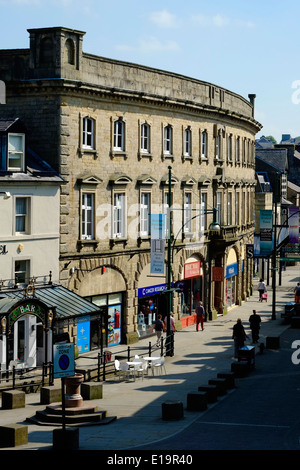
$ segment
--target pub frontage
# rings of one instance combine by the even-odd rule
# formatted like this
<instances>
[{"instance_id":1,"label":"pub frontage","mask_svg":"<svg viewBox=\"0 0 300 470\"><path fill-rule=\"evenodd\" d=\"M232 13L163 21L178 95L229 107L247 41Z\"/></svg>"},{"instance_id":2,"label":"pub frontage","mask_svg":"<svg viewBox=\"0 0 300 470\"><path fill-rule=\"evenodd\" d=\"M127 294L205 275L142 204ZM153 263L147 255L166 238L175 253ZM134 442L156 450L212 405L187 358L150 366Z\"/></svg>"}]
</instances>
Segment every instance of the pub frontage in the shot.
<instances>
[{"instance_id":1,"label":"pub frontage","mask_svg":"<svg viewBox=\"0 0 300 470\"><path fill-rule=\"evenodd\" d=\"M53 344L61 342L73 342L79 354L95 348L102 350L107 343L108 333L108 323L107 318L100 307L59 285L51 284L36 287L31 284L24 289L9 289L0 291L0 359L1 369L8 369L11 361L22 367L30 366L37 367L52 360ZM90 328L91 323L97 327Z\"/></svg>"}]
</instances>

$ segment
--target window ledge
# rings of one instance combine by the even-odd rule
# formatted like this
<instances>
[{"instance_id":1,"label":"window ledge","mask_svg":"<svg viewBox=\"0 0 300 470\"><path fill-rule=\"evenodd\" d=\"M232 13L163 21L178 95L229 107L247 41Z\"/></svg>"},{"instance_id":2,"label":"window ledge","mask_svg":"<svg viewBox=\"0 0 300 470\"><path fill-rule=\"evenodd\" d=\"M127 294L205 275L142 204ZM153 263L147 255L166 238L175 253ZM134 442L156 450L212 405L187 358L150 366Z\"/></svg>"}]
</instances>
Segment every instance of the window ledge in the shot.
<instances>
[{"instance_id":1,"label":"window ledge","mask_svg":"<svg viewBox=\"0 0 300 470\"><path fill-rule=\"evenodd\" d=\"M97 159L98 157L98 151L95 149L90 148L86 148L82 147L83 148L78 148L78 154L80 158L82 158L84 154L88 154L93 155L94 159Z\"/></svg>"},{"instance_id":2,"label":"window ledge","mask_svg":"<svg viewBox=\"0 0 300 470\"><path fill-rule=\"evenodd\" d=\"M143 152L139 151L138 154L138 159L140 160L144 158L149 158L151 162L153 160L153 156L152 153L148 152Z\"/></svg>"},{"instance_id":3,"label":"window ledge","mask_svg":"<svg viewBox=\"0 0 300 470\"><path fill-rule=\"evenodd\" d=\"M128 157L128 153L125 151L112 150L110 153L110 155L112 159L116 157L123 157L125 159L129 158Z\"/></svg>"},{"instance_id":4,"label":"window ledge","mask_svg":"<svg viewBox=\"0 0 300 470\"><path fill-rule=\"evenodd\" d=\"M99 241L95 239L81 239L77 241L78 246L81 248L85 246L92 246L97 247L99 243Z\"/></svg>"}]
</instances>

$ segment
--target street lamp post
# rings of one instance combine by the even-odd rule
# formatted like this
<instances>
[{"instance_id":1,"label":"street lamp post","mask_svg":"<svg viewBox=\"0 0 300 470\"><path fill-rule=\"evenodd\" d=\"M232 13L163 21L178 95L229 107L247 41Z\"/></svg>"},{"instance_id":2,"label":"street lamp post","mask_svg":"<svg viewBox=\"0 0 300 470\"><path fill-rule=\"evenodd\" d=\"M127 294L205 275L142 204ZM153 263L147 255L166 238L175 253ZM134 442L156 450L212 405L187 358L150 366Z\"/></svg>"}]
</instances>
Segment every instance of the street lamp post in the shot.
<instances>
[{"instance_id":1,"label":"street lamp post","mask_svg":"<svg viewBox=\"0 0 300 470\"><path fill-rule=\"evenodd\" d=\"M171 269L173 258L173 252L174 246L172 242L171 231L172 227L171 212L171 172L172 168L170 165L168 168L169 173L168 174L168 234L167 257L167 278L166 282L167 286L167 318L166 333L167 337L166 344L166 356L174 356L174 334L171 330L171 325L170 318L172 305L172 301L173 293L174 289L171 288ZM213 213L213 222L209 228L212 233L220 233L220 226L218 222L216 217L217 213L217 209L214 208L210 210L204 210L203 213ZM202 214L198 214L190 219L191 221ZM174 244L175 244L178 234L177 234L174 240ZM178 233L181 231L184 224Z\"/></svg>"}]
</instances>

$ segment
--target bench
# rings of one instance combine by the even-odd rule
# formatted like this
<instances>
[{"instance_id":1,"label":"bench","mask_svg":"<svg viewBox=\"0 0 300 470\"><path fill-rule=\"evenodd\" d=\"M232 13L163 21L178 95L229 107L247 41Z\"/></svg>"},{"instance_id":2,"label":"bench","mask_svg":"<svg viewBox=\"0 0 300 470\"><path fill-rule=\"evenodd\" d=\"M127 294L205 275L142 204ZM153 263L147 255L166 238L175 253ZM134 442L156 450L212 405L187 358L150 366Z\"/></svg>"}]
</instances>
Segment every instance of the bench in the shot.
<instances>
[{"instance_id":1,"label":"bench","mask_svg":"<svg viewBox=\"0 0 300 470\"><path fill-rule=\"evenodd\" d=\"M3 391L2 394L2 409L8 410L11 409L24 408L25 406L25 392L18 390L12 390L8 391Z\"/></svg>"},{"instance_id":2,"label":"bench","mask_svg":"<svg viewBox=\"0 0 300 470\"><path fill-rule=\"evenodd\" d=\"M12 424L8 424L6 425L0 426L0 447L14 447L19 445L28 444L28 425Z\"/></svg>"},{"instance_id":3,"label":"bench","mask_svg":"<svg viewBox=\"0 0 300 470\"><path fill-rule=\"evenodd\" d=\"M218 395L221 396L226 395L227 391L227 389L226 380L222 378L219 378L215 379L211 379L208 381L209 385L216 385Z\"/></svg>"},{"instance_id":4,"label":"bench","mask_svg":"<svg viewBox=\"0 0 300 470\"><path fill-rule=\"evenodd\" d=\"M194 391L187 393L187 409L191 411L203 411L207 409L208 400L207 399L207 392Z\"/></svg>"},{"instance_id":5,"label":"bench","mask_svg":"<svg viewBox=\"0 0 300 470\"><path fill-rule=\"evenodd\" d=\"M239 362L231 364L231 370L235 375L235 377L242 378L242 377L246 377L249 373L250 371L248 361L239 361Z\"/></svg>"},{"instance_id":6,"label":"bench","mask_svg":"<svg viewBox=\"0 0 300 470\"><path fill-rule=\"evenodd\" d=\"M162 403L162 419L165 420L178 420L183 418L184 417L183 408L183 403L179 401L169 401Z\"/></svg>"},{"instance_id":7,"label":"bench","mask_svg":"<svg viewBox=\"0 0 300 470\"><path fill-rule=\"evenodd\" d=\"M217 374L217 378L222 378L226 380L227 389L231 389L235 388L235 376L233 372L229 372L223 371L225 372L220 372Z\"/></svg>"},{"instance_id":8,"label":"bench","mask_svg":"<svg viewBox=\"0 0 300 470\"><path fill-rule=\"evenodd\" d=\"M61 386L43 386L45 387L41 387L40 394L40 403L43 404L48 404L62 401Z\"/></svg>"},{"instance_id":9,"label":"bench","mask_svg":"<svg viewBox=\"0 0 300 470\"><path fill-rule=\"evenodd\" d=\"M102 399L103 397L103 387L102 383L96 382L85 382L81 384L81 396L82 396L84 400L91 400Z\"/></svg>"},{"instance_id":10,"label":"bench","mask_svg":"<svg viewBox=\"0 0 300 470\"><path fill-rule=\"evenodd\" d=\"M207 402L211 404L217 402L218 398L218 393L216 385L202 385L198 387L198 391L207 393Z\"/></svg>"}]
</instances>

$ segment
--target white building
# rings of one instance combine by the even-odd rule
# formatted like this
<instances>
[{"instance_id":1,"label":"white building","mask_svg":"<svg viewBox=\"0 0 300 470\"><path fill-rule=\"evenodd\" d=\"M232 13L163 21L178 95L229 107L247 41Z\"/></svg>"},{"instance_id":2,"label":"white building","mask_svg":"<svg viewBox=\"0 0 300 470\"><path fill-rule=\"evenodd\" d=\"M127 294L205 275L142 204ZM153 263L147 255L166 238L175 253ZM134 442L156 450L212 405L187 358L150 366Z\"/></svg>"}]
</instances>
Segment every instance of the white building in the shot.
<instances>
[{"instance_id":1,"label":"white building","mask_svg":"<svg viewBox=\"0 0 300 470\"><path fill-rule=\"evenodd\" d=\"M0 312L6 312L8 308L8 303L13 303L13 299L8 300L4 292L24 292L24 297L32 295L35 288L42 284L59 280L59 213L61 177L45 162L26 146L26 130L19 119L11 120L0 120ZM33 358L33 365L40 361L38 356L44 357L44 349L45 345L43 328L38 315L19 315L13 323L10 336L0 335L0 362L4 364L17 359L26 362L29 356ZM5 328L5 321L2 316L1 334ZM33 285L25 292L24 286ZM36 347L39 342L40 348Z\"/></svg>"}]
</instances>

